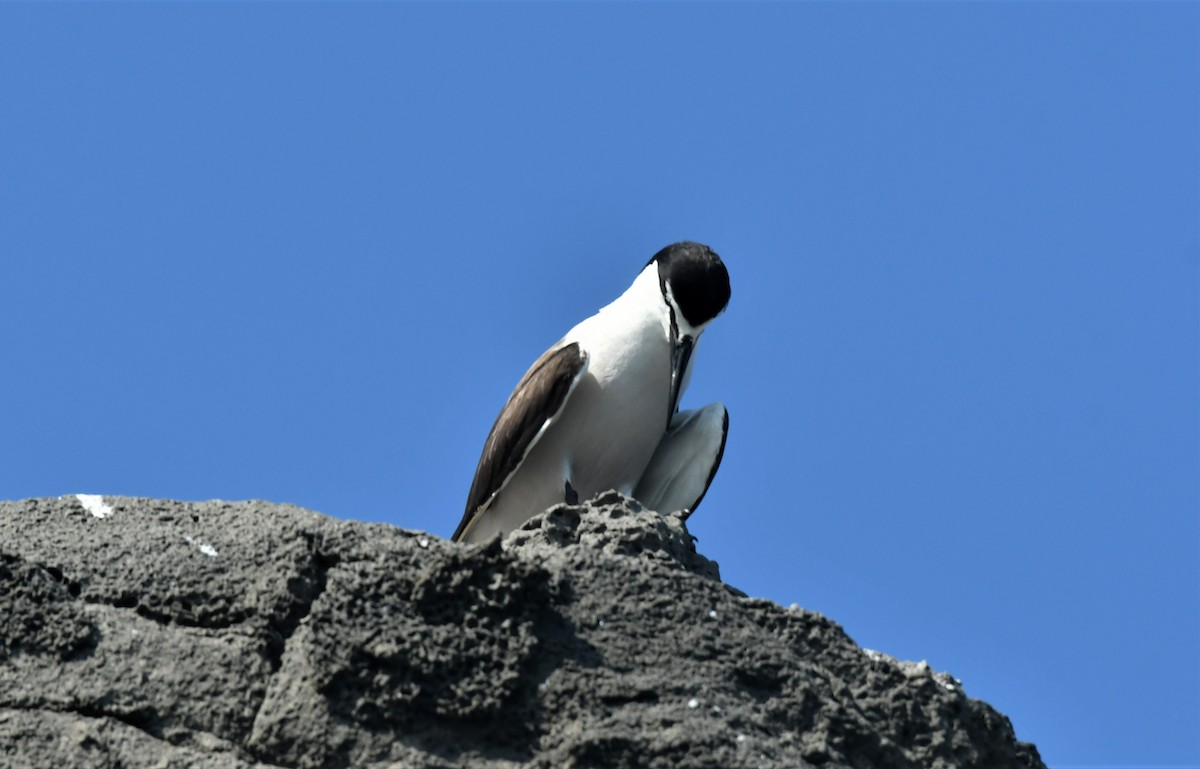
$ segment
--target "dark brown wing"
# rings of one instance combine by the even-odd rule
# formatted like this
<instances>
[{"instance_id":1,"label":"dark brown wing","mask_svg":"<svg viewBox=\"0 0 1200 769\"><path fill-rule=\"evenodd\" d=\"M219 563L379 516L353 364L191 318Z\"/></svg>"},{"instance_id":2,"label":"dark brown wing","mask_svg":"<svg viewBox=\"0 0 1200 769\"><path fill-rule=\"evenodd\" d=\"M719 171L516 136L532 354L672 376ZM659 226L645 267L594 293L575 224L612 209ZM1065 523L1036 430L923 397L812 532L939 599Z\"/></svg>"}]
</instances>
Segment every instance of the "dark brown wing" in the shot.
<instances>
[{"instance_id":1,"label":"dark brown wing","mask_svg":"<svg viewBox=\"0 0 1200 769\"><path fill-rule=\"evenodd\" d=\"M560 413L575 385L586 368L587 356L576 342L552 348L538 359L524 376L509 398L492 428L485 443L469 494L463 518L451 539L457 541L477 516L483 512L494 496L503 486L541 436L544 430Z\"/></svg>"}]
</instances>

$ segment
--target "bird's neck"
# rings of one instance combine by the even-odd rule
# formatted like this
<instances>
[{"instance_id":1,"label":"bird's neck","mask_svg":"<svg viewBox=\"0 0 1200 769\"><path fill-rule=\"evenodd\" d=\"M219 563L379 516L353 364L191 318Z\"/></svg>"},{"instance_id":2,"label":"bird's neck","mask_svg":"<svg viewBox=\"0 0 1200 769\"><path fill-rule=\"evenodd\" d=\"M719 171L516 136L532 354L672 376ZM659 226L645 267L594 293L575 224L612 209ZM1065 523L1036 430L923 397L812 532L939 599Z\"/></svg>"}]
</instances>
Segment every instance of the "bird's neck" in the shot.
<instances>
[{"instance_id":1,"label":"bird's neck","mask_svg":"<svg viewBox=\"0 0 1200 769\"><path fill-rule=\"evenodd\" d=\"M670 339L670 311L664 301L656 263L651 263L645 267L625 292L615 300L600 310L595 318L600 319L615 332L626 330L630 333L644 333L649 329L661 329L665 339Z\"/></svg>"}]
</instances>

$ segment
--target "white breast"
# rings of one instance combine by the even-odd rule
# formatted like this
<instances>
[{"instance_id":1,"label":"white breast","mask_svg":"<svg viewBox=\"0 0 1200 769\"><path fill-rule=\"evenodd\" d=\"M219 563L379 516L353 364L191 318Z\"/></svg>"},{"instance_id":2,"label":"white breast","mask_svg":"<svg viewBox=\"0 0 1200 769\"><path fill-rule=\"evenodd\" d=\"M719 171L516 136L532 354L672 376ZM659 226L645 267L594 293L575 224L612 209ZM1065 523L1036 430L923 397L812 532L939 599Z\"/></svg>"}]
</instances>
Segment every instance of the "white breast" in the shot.
<instances>
[{"instance_id":1,"label":"white breast","mask_svg":"<svg viewBox=\"0 0 1200 769\"><path fill-rule=\"evenodd\" d=\"M572 329L564 338L565 342L578 341L589 357L587 371L577 385L557 421L549 427L471 533L471 541L479 541L498 531L509 531L520 526L528 518L563 500L568 479L582 501L611 488L631 495L665 431L669 415L671 368L668 316L661 297L655 265L649 265L621 297Z\"/></svg>"}]
</instances>

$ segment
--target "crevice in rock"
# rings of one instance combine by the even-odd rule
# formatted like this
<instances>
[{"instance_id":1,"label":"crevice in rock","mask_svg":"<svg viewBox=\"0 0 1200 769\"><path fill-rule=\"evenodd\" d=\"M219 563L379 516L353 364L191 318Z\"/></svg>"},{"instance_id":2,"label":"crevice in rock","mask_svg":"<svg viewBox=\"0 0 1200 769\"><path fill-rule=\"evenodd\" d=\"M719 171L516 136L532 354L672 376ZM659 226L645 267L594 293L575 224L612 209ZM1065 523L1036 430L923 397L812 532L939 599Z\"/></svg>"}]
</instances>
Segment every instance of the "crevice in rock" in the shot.
<instances>
[{"instance_id":1,"label":"crevice in rock","mask_svg":"<svg viewBox=\"0 0 1200 769\"><path fill-rule=\"evenodd\" d=\"M83 602L89 605L104 606L124 610L132 610L137 616L162 626L174 626L207 630L222 630L242 625L254 616L254 611L248 610L227 613L219 619L206 616L195 617L190 615L196 604L190 601L182 600L167 604L165 610L156 608L144 602L144 597L134 593L123 593L115 597L84 597Z\"/></svg>"},{"instance_id":2,"label":"crevice in rock","mask_svg":"<svg viewBox=\"0 0 1200 769\"><path fill-rule=\"evenodd\" d=\"M131 591L122 592L114 596L84 595L84 585L81 581L68 577L59 567L40 563L30 565L41 570L61 586L71 599L80 599L86 604L112 607L118 609L133 609L138 616L164 626L173 625L211 630L222 630L242 624L253 615L253 611L247 610L227 614L218 619L206 615L192 616L193 611L204 602L202 596L193 601L186 598L173 598L161 608L147 604L144 595Z\"/></svg>"},{"instance_id":3,"label":"crevice in rock","mask_svg":"<svg viewBox=\"0 0 1200 769\"><path fill-rule=\"evenodd\" d=\"M337 554L325 552L317 534L304 533L308 554L306 562L296 575L288 579L288 589L291 600L283 616L275 616L270 619L266 646L267 658L272 674L279 670L286 645L301 624L310 614L315 603L325 591L329 572L341 562Z\"/></svg>"},{"instance_id":4,"label":"crevice in rock","mask_svg":"<svg viewBox=\"0 0 1200 769\"><path fill-rule=\"evenodd\" d=\"M173 744L164 735L158 725L161 720L159 714L151 708L140 708L126 712L111 711L95 705L78 705L74 707L57 711L59 712L76 714L84 717L101 719L106 718L122 723L155 739Z\"/></svg>"},{"instance_id":5,"label":"crevice in rock","mask_svg":"<svg viewBox=\"0 0 1200 769\"><path fill-rule=\"evenodd\" d=\"M606 705L611 706L618 706L635 703L650 704L657 704L660 700L660 696L658 692L650 690L640 690L632 692L608 694L600 696L599 700Z\"/></svg>"},{"instance_id":6,"label":"crevice in rock","mask_svg":"<svg viewBox=\"0 0 1200 769\"><path fill-rule=\"evenodd\" d=\"M152 708L143 708L128 712L109 711L102 707L94 704L82 704L57 706L53 703L38 705L29 705L11 702L0 703L0 709L38 713L55 713L63 715L73 715L91 719L115 721L125 725L156 740L172 744L154 725L159 720L159 716Z\"/></svg>"},{"instance_id":7,"label":"crevice in rock","mask_svg":"<svg viewBox=\"0 0 1200 769\"><path fill-rule=\"evenodd\" d=\"M302 533L306 546L307 554L297 572L288 579L287 587L291 599L282 614L277 612L268 619L264 653L271 674L265 681L251 720L251 727L240 747L252 758L264 764L268 764L272 751L252 743L248 735L253 734L267 700L267 694L276 675L280 671L288 643L301 625L311 613L316 602L326 590L329 572L341 563L342 559L338 554L327 551L319 535L311 533Z\"/></svg>"},{"instance_id":8,"label":"crevice in rock","mask_svg":"<svg viewBox=\"0 0 1200 769\"><path fill-rule=\"evenodd\" d=\"M248 764L253 764L264 769L293 769L295 768L266 761L261 757L253 756L242 748L201 730L181 728L173 729L169 735L155 728L154 723L159 717L156 712L148 708L127 713L113 712L95 705L82 705L55 707L46 705L32 706L10 703L0 703L0 711L6 710L33 713L51 713L99 721L110 721L120 723L156 741L175 747L190 748L198 753L213 753L194 744L200 735L208 735L230 747L227 753Z\"/></svg>"}]
</instances>

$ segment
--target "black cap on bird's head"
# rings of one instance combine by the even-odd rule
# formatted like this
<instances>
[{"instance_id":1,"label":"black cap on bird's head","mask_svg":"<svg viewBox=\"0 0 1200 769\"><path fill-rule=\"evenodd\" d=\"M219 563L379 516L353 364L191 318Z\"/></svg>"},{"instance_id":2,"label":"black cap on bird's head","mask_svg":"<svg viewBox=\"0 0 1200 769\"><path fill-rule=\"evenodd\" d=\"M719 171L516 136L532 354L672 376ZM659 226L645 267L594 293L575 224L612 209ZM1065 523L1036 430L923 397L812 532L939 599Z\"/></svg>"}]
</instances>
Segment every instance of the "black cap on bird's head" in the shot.
<instances>
[{"instance_id":1,"label":"black cap on bird's head","mask_svg":"<svg viewBox=\"0 0 1200 769\"><path fill-rule=\"evenodd\" d=\"M695 328L702 327L722 312L728 303L731 293L728 273L719 256L709 247L699 243L684 241L667 246L660 251L646 264L657 263L660 284L665 298L672 299L688 325Z\"/></svg>"}]
</instances>

